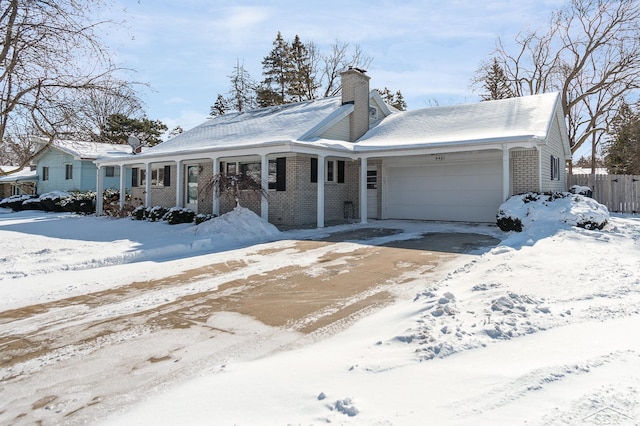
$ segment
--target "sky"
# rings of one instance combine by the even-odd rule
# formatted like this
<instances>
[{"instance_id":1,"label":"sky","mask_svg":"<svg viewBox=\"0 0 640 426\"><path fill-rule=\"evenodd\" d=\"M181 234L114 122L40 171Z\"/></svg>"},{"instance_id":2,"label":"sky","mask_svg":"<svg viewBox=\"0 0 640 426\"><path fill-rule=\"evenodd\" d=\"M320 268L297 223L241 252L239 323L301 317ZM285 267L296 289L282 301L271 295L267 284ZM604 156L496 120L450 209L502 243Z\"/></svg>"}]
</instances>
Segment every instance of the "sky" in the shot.
<instances>
[{"instance_id":1,"label":"sky","mask_svg":"<svg viewBox=\"0 0 640 426\"><path fill-rule=\"evenodd\" d=\"M141 89L148 117L161 120L171 129L178 125L187 130L205 120L218 93L226 95L230 87L229 76L239 61L256 81L262 79L262 60L271 50L278 31L290 42L298 34L303 42L313 41L321 52L328 52L330 45L338 40L360 48L373 60L367 72L371 79L371 87L401 91L410 109L479 101L478 95L470 87L470 82L481 63L490 58L498 36L511 41L520 30L544 26L552 12L565 4L563 0L489 0L481 2L473 0L409 0L405 1L375 0L272 1L184 0L179 2L164 0L114 0L112 7L103 11L106 17L122 23L106 35L107 44L114 50L117 63L130 70L126 78L149 84L149 89Z\"/></svg>"},{"instance_id":2,"label":"sky","mask_svg":"<svg viewBox=\"0 0 640 426\"><path fill-rule=\"evenodd\" d=\"M640 216L610 214L593 200L578 196L525 202L522 195L502 205L507 213L522 220L524 232L504 232L489 224L384 220L315 229L280 231L244 207L198 225L143 221L34 211L13 212L0 208L0 277L0 424L25 425L147 425L233 425L338 424L350 426L435 424L452 425L540 425L639 424L640 409ZM289 290L303 300L303 284L291 290L287 285L314 277L332 287L337 276L363 272L356 265L361 261L377 262L389 255L398 267L363 294L340 298L297 319L303 324L328 318L342 310L349 311L373 291L393 293L394 301L346 322L304 334L294 319L283 326L269 325L259 313L261 305L247 311L221 308L208 295L217 295L231 304L235 294L270 287ZM385 244L403 247L402 240L432 238L444 232L483 234L485 243L435 266L429 259L448 256L437 249L393 251ZM602 230L586 230L571 225L585 219L609 222Z\"/></svg>"}]
</instances>

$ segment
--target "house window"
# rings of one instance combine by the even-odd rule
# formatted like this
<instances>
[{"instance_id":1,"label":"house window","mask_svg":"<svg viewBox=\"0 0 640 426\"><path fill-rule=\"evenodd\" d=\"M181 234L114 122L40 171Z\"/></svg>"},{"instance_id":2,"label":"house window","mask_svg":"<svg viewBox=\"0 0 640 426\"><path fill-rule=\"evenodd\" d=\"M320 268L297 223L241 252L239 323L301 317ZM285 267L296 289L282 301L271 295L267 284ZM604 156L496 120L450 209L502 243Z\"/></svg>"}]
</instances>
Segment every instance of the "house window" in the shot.
<instances>
[{"instance_id":1,"label":"house window","mask_svg":"<svg viewBox=\"0 0 640 426\"><path fill-rule=\"evenodd\" d=\"M368 170L367 173L367 189L377 189L377 170Z\"/></svg>"},{"instance_id":2,"label":"house window","mask_svg":"<svg viewBox=\"0 0 640 426\"><path fill-rule=\"evenodd\" d=\"M105 167L105 176L108 177L114 177L115 175L115 167L113 166L109 166Z\"/></svg>"},{"instance_id":3,"label":"house window","mask_svg":"<svg viewBox=\"0 0 640 426\"><path fill-rule=\"evenodd\" d=\"M49 179L49 167L47 166L43 166L42 169L42 180L44 181L48 181Z\"/></svg>"},{"instance_id":4,"label":"house window","mask_svg":"<svg viewBox=\"0 0 640 426\"><path fill-rule=\"evenodd\" d=\"M550 166L551 170L550 174L551 180L560 180L560 158L552 155L550 158Z\"/></svg>"},{"instance_id":5,"label":"house window","mask_svg":"<svg viewBox=\"0 0 640 426\"><path fill-rule=\"evenodd\" d=\"M310 161L310 173L311 171L310 178L310 182L313 183L317 183L318 179L318 159L316 158L311 158Z\"/></svg>"},{"instance_id":6,"label":"house window","mask_svg":"<svg viewBox=\"0 0 640 426\"><path fill-rule=\"evenodd\" d=\"M65 167L65 178L66 180L70 180L73 179L73 165L71 164L66 164Z\"/></svg>"},{"instance_id":7,"label":"house window","mask_svg":"<svg viewBox=\"0 0 640 426\"><path fill-rule=\"evenodd\" d=\"M327 160L326 177L326 181L329 182L334 182L335 180L335 168L336 170L335 163L337 163L333 160L329 160L328 162Z\"/></svg>"},{"instance_id":8,"label":"house window","mask_svg":"<svg viewBox=\"0 0 640 426\"><path fill-rule=\"evenodd\" d=\"M230 163L226 163L226 175L236 175L237 173L237 166L235 162L228 162Z\"/></svg>"},{"instance_id":9,"label":"house window","mask_svg":"<svg viewBox=\"0 0 640 426\"><path fill-rule=\"evenodd\" d=\"M328 160L326 170L326 181L330 182L345 183L345 161Z\"/></svg>"},{"instance_id":10,"label":"house window","mask_svg":"<svg viewBox=\"0 0 640 426\"><path fill-rule=\"evenodd\" d=\"M156 166L151 168L151 186L160 188L172 185L171 184L170 177L170 166ZM139 185L144 186L146 185L146 170L140 169L140 174Z\"/></svg>"},{"instance_id":11,"label":"house window","mask_svg":"<svg viewBox=\"0 0 640 426\"><path fill-rule=\"evenodd\" d=\"M275 160L276 168L276 183L275 187L276 191L286 191L286 157L280 157Z\"/></svg>"},{"instance_id":12,"label":"house window","mask_svg":"<svg viewBox=\"0 0 640 426\"><path fill-rule=\"evenodd\" d=\"M132 176L131 186L134 187L138 187L138 182L139 174L140 172L138 168L132 168L132 172L131 176Z\"/></svg>"},{"instance_id":13,"label":"house window","mask_svg":"<svg viewBox=\"0 0 640 426\"><path fill-rule=\"evenodd\" d=\"M257 182L261 182L261 163L240 163L240 173L245 176L250 177Z\"/></svg>"}]
</instances>

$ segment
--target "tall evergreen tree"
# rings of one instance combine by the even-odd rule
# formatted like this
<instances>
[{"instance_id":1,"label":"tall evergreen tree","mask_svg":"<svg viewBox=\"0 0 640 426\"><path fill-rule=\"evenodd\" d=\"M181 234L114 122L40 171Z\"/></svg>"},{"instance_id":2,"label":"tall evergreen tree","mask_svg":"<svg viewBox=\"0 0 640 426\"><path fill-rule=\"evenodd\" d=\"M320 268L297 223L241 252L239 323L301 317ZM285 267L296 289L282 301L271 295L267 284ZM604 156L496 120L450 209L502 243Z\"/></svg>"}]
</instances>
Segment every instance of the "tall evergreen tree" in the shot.
<instances>
[{"instance_id":1,"label":"tall evergreen tree","mask_svg":"<svg viewBox=\"0 0 640 426\"><path fill-rule=\"evenodd\" d=\"M213 116L218 116L223 115L230 109L228 103L227 99L221 94L218 94L217 98L213 106L211 106L210 111L210 115Z\"/></svg>"},{"instance_id":2,"label":"tall evergreen tree","mask_svg":"<svg viewBox=\"0 0 640 426\"><path fill-rule=\"evenodd\" d=\"M231 82L231 87L227 101L228 105L234 110L240 112L256 108L257 104L256 95L256 84L239 60L238 60L233 72L229 77Z\"/></svg>"},{"instance_id":3,"label":"tall evergreen tree","mask_svg":"<svg viewBox=\"0 0 640 426\"><path fill-rule=\"evenodd\" d=\"M126 144L129 136L134 136L141 142L143 146L153 146L162 142L161 135L168 130L167 126L159 120L150 120L144 116L142 119L130 118L121 114L113 114L107 118L105 125L102 126L100 134L102 141L117 144Z\"/></svg>"},{"instance_id":4,"label":"tall evergreen tree","mask_svg":"<svg viewBox=\"0 0 640 426\"><path fill-rule=\"evenodd\" d=\"M604 159L606 168L610 174L640 174L640 114L632 109L628 104L624 103L620 108L612 124L613 130L613 138L605 145L604 150L605 155Z\"/></svg>"},{"instance_id":5,"label":"tall evergreen tree","mask_svg":"<svg viewBox=\"0 0 640 426\"><path fill-rule=\"evenodd\" d=\"M319 86L316 80L315 71L313 68L312 58L308 48L300 39L298 35L296 35L290 47L290 56L291 64L289 73L287 77L288 89L287 91L292 101L300 101L312 99L316 98L316 92Z\"/></svg>"},{"instance_id":6,"label":"tall evergreen tree","mask_svg":"<svg viewBox=\"0 0 640 426\"><path fill-rule=\"evenodd\" d=\"M496 58L494 58L492 64L481 68L481 73L475 80L484 90L485 92L481 94L481 101L496 100L511 98L515 96L504 70Z\"/></svg>"},{"instance_id":7,"label":"tall evergreen tree","mask_svg":"<svg viewBox=\"0 0 640 426\"><path fill-rule=\"evenodd\" d=\"M391 106L401 111L405 111L407 109L407 105L402 94L400 90L394 93L389 89L386 86L383 90L377 89L383 100L386 104Z\"/></svg>"},{"instance_id":8,"label":"tall evergreen tree","mask_svg":"<svg viewBox=\"0 0 640 426\"><path fill-rule=\"evenodd\" d=\"M276 38L273 43L273 49L262 61L264 78L258 90L258 103L260 107L283 104L289 102L288 93L288 83L293 70L291 58L291 49L287 42L283 39L282 35L279 31Z\"/></svg>"}]
</instances>

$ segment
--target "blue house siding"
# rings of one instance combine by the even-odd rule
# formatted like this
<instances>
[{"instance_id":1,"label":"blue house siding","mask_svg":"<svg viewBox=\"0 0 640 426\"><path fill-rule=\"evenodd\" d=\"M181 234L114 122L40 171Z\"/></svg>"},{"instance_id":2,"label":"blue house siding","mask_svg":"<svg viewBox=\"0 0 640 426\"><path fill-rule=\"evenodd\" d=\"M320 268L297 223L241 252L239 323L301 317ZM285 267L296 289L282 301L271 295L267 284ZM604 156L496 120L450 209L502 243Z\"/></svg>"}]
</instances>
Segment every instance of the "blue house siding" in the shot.
<instances>
[{"instance_id":1,"label":"blue house siding","mask_svg":"<svg viewBox=\"0 0 640 426\"><path fill-rule=\"evenodd\" d=\"M92 160L77 160L71 155L57 149L50 149L42 154L38 161L37 165L39 178L37 186L37 193L40 195L53 191L95 191L97 182L96 172L97 168ZM119 188L120 180L120 169L116 166L113 177L104 177L104 189L115 188ZM66 179L67 165L71 165L72 169L72 179ZM127 186L130 187L131 181L131 171L127 169ZM43 170L44 167L48 167L48 180L43 180L44 175ZM106 168L103 168L103 173L106 173Z\"/></svg>"}]
</instances>

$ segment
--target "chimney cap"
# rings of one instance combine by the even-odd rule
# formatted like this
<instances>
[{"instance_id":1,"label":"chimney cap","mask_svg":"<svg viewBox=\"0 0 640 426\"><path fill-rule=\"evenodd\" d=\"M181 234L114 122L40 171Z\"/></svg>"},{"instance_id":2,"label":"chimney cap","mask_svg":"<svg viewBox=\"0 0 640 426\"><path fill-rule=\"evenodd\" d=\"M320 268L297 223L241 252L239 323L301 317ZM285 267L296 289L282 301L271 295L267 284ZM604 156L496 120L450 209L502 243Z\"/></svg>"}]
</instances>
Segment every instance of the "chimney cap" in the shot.
<instances>
[{"instance_id":1,"label":"chimney cap","mask_svg":"<svg viewBox=\"0 0 640 426\"><path fill-rule=\"evenodd\" d=\"M367 71L363 69L357 67L349 66L348 69L351 70L355 70L361 73L366 74Z\"/></svg>"}]
</instances>

